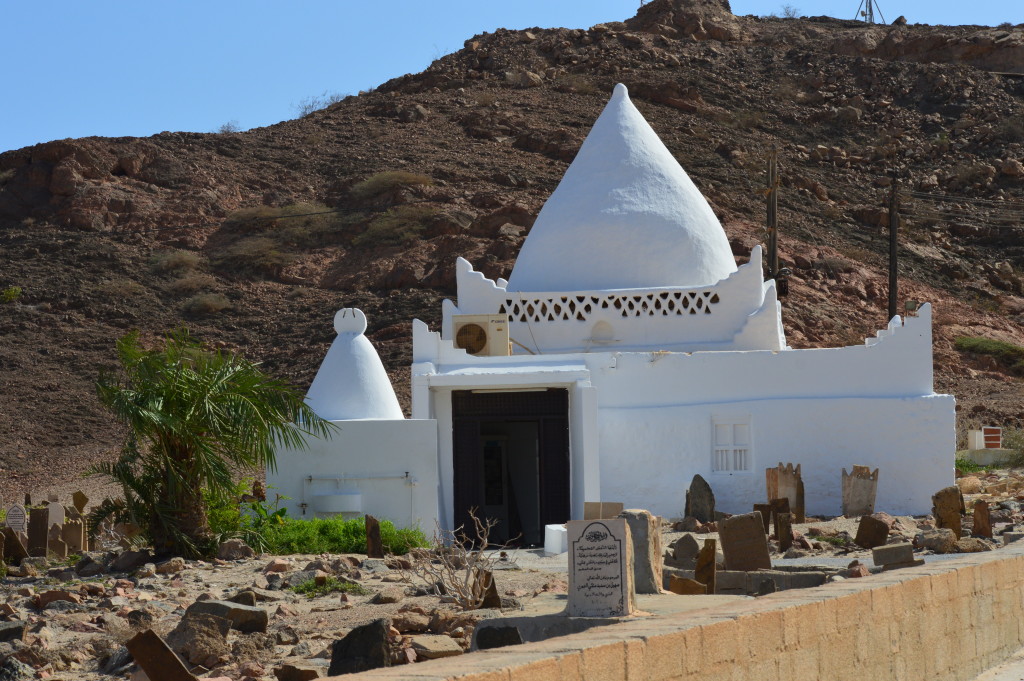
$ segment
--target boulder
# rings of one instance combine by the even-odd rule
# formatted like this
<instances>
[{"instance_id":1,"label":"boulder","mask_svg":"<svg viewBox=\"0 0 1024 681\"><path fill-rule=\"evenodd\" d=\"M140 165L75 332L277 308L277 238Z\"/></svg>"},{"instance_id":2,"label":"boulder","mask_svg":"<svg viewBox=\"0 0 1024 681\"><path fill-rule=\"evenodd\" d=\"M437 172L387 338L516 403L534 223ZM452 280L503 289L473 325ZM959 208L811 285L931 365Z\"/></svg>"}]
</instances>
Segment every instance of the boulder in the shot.
<instances>
[{"instance_id":1,"label":"boulder","mask_svg":"<svg viewBox=\"0 0 1024 681\"><path fill-rule=\"evenodd\" d=\"M962 494L977 494L981 493L983 488L981 480L974 476L967 476L956 480L957 484Z\"/></svg>"},{"instance_id":2,"label":"boulder","mask_svg":"<svg viewBox=\"0 0 1024 681\"><path fill-rule=\"evenodd\" d=\"M109 568L111 572L126 572L140 567L152 561L153 557L151 553L147 550L137 551L129 550L121 553L110 563ZM76 566L79 575L83 574Z\"/></svg>"},{"instance_id":3,"label":"boulder","mask_svg":"<svg viewBox=\"0 0 1024 681\"><path fill-rule=\"evenodd\" d=\"M274 669L274 674L278 681L309 681L315 679L322 678L324 671L322 667L311 665L305 665L286 663L280 665Z\"/></svg>"},{"instance_id":4,"label":"boulder","mask_svg":"<svg viewBox=\"0 0 1024 681\"><path fill-rule=\"evenodd\" d=\"M958 538L953 531L947 528L942 528L934 530L927 530L917 535L914 540L914 545L919 548L928 549L938 553L948 553L955 552L958 540Z\"/></svg>"},{"instance_id":5,"label":"boulder","mask_svg":"<svg viewBox=\"0 0 1024 681\"><path fill-rule=\"evenodd\" d=\"M156 572L159 574L176 574L182 572L186 567L184 559L180 557L175 557L156 566Z\"/></svg>"},{"instance_id":6,"label":"boulder","mask_svg":"<svg viewBox=\"0 0 1024 681\"><path fill-rule=\"evenodd\" d=\"M20 620L5 622L0 622L0 642L20 641L24 639L27 626L27 622Z\"/></svg>"},{"instance_id":7,"label":"boulder","mask_svg":"<svg viewBox=\"0 0 1024 681\"><path fill-rule=\"evenodd\" d=\"M226 638L232 622L224 618L202 613L187 613L167 636L167 643L170 648L193 664L201 664L209 658L215 658L230 653L231 649Z\"/></svg>"},{"instance_id":8,"label":"boulder","mask_svg":"<svg viewBox=\"0 0 1024 681\"><path fill-rule=\"evenodd\" d=\"M244 633L265 632L269 621L269 615L264 608L245 605L228 601L213 600L194 602L186 611L186 615L193 613L202 613L224 618L231 622L231 628L235 629Z\"/></svg>"},{"instance_id":9,"label":"boulder","mask_svg":"<svg viewBox=\"0 0 1024 681\"><path fill-rule=\"evenodd\" d=\"M457 642L447 635L435 635L425 634L411 636L411 647L416 653L418 658L427 659L435 659L460 655L464 652L462 648Z\"/></svg>"},{"instance_id":10,"label":"boulder","mask_svg":"<svg viewBox=\"0 0 1024 681\"><path fill-rule=\"evenodd\" d=\"M234 538L221 543L218 547L217 557L222 560L237 560L255 557L255 552L242 539Z\"/></svg>"},{"instance_id":11,"label":"boulder","mask_svg":"<svg viewBox=\"0 0 1024 681\"><path fill-rule=\"evenodd\" d=\"M388 640L390 626L387 619L379 619L367 624L354 628L342 639L335 641L332 648L331 662L328 671L328 676L355 673L377 668L391 666L391 661Z\"/></svg>"}]
</instances>

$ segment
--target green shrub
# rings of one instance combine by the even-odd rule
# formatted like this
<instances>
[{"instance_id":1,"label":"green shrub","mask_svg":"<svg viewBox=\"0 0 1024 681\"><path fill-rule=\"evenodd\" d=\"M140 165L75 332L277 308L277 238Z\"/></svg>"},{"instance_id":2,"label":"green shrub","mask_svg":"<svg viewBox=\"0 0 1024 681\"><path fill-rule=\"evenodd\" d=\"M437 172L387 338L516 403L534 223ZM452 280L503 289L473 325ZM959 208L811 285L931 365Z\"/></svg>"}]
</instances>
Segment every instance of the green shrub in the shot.
<instances>
[{"instance_id":1,"label":"green shrub","mask_svg":"<svg viewBox=\"0 0 1024 681\"><path fill-rule=\"evenodd\" d=\"M11 303L16 301L19 299L23 292L22 288L17 286L11 286L0 291L0 303Z\"/></svg>"},{"instance_id":2,"label":"green shrub","mask_svg":"<svg viewBox=\"0 0 1024 681\"><path fill-rule=\"evenodd\" d=\"M371 592L357 583L340 580L334 577L328 577L324 584L317 585L315 579L310 579L291 587L291 590L297 594L306 595L310 598L314 598L327 595L331 593L338 592L349 593L357 595L366 595Z\"/></svg>"},{"instance_id":3,"label":"green shrub","mask_svg":"<svg viewBox=\"0 0 1024 681\"><path fill-rule=\"evenodd\" d=\"M357 247L391 246L404 244L420 237L424 230L427 222L434 214L434 209L423 206L413 206L405 205L388 210L385 214L371 221L364 232L353 239L352 244Z\"/></svg>"},{"instance_id":4,"label":"green shrub","mask_svg":"<svg viewBox=\"0 0 1024 681\"><path fill-rule=\"evenodd\" d=\"M280 207L262 206L243 209L230 214L223 226L225 231L234 234L257 235L274 239L283 245L288 244L305 247L321 245L329 235L343 229L350 221L347 217L323 204L312 202L302 202Z\"/></svg>"},{"instance_id":5,"label":"green shrub","mask_svg":"<svg viewBox=\"0 0 1024 681\"><path fill-rule=\"evenodd\" d=\"M955 346L958 351L980 355L988 355L994 357L1004 368L1017 375L1024 376L1024 347L1007 342L979 337L958 337L955 341Z\"/></svg>"},{"instance_id":6,"label":"green shrub","mask_svg":"<svg viewBox=\"0 0 1024 681\"><path fill-rule=\"evenodd\" d=\"M203 261L203 257L197 253L189 251L163 251L165 252L155 254L150 260L150 265L154 270L163 274L186 272L193 270Z\"/></svg>"},{"instance_id":7,"label":"green shrub","mask_svg":"<svg viewBox=\"0 0 1024 681\"><path fill-rule=\"evenodd\" d=\"M218 293L209 293L194 296L185 302L184 309L187 314L197 316L201 316L214 314L230 308L231 304L227 297Z\"/></svg>"},{"instance_id":8,"label":"green shrub","mask_svg":"<svg viewBox=\"0 0 1024 681\"><path fill-rule=\"evenodd\" d=\"M286 522L286 508L279 508L279 503L286 497L279 497L272 505L260 500L245 502L240 501L250 492L253 486L253 478L245 478L238 482L225 494L217 496L204 489L204 496L207 506L207 517L212 533L218 537L218 542L237 537L242 539L257 552L266 553L270 548L267 542L267 529L272 526L280 525Z\"/></svg>"},{"instance_id":9,"label":"green shrub","mask_svg":"<svg viewBox=\"0 0 1024 681\"><path fill-rule=\"evenodd\" d=\"M973 461L973 460L961 457L957 457L955 460L955 468L963 472L976 472L986 470L986 467Z\"/></svg>"},{"instance_id":10,"label":"green shrub","mask_svg":"<svg viewBox=\"0 0 1024 681\"><path fill-rule=\"evenodd\" d=\"M361 518L346 520L339 518L306 520L287 518L284 523L268 527L265 534L270 553L279 554L358 553L366 553L365 519ZM384 550L397 555L406 554L411 548L428 546L427 538L419 528L396 528L391 521L381 520L380 526Z\"/></svg>"},{"instance_id":11,"label":"green shrub","mask_svg":"<svg viewBox=\"0 0 1024 681\"><path fill-rule=\"evenodd\" d=\"M381 197L402 188L419 185L430 185L434 182L429 176L405 171L387 171L376 174L353 186L350 192L353 197L360 200L370 200Z\"/></svg>"}]
</instances>

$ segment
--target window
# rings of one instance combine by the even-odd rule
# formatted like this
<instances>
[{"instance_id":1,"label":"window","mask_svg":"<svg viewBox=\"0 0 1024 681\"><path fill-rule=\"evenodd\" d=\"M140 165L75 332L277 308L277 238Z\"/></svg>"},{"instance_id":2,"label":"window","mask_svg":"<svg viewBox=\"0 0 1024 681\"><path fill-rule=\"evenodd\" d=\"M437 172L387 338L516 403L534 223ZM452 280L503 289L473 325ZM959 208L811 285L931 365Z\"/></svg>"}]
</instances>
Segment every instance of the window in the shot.
<instances>
[{"instance_id":1,"label":"window","mask_svg":"<svg viewBox=\"0 0 1024 681\"><path fill-rule=\"evenodd\" d=\"M720 472L748 471L752 469L752 460L751 429L749 417L741 418L716 418L712 422L713 431L712 436L713 460L712 471Z\"/></svg>"}]
</instances>

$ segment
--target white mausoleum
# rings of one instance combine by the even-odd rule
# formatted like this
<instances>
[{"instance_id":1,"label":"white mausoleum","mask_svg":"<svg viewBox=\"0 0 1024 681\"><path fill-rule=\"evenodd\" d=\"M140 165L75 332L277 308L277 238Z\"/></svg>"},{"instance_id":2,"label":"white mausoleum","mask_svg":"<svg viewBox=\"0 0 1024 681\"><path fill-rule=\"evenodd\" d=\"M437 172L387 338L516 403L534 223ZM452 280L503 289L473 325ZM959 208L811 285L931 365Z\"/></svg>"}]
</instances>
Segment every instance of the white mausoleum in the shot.
<instances>
[{"instance_id":1,"label":"white mausoleum","mask_svg":"<svg viewBox=\"0 0 1024 681\"><path fill-rule=\"evenodd\" d=\"M682 515L686 488L694 474L701 474L714 489L719 509L737 514L765 500L765 469L784 461L802 464L808 514L841 513L841 470L857 464L881 469L876 507L892 513L928 513L934 491L953 483L954 398L933 391L930 305L906 320L896 318L863 345L832 349L793 350L787 347L774 281L764 282L760 247L737 269L724 230L701 194L619 85L562 180L538 216L508 280L489 281L462 258L457 261L457 302L445 301L440 331L413 321L412 421L401 420L390 386L369 388L363 369L338 369L343 326L308 395L315 411L341 424L341 433L326 445L335 471L353 471L379 454L372 443L358 451L344 443L349 419L389 419L380 424L413 423L430 437L431 462L413 460L424 454L415 450L393 455L394 471L429 463L416 484L436 479L433 498L391 517L400 524L406 516L454 527L466 521L471 507L501 522L497 539L522 534L525 543L542 543L544 526L582 517L584 501L613 501L665 516ZM381 363L360 330L361 343L344 357L354 365ZM303 471L308 454L287 455L291 478ZM356 405L350 395L355 384L372 404Z\"/></svg>"}]
</instances>

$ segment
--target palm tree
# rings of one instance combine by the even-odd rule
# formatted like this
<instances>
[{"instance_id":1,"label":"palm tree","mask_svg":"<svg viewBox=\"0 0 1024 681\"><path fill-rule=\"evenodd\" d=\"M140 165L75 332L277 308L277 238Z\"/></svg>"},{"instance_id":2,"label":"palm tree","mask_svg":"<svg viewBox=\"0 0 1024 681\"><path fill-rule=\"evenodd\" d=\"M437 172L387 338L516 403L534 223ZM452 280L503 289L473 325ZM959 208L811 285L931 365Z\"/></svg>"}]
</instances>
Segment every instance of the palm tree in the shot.
<instances>
[{"instance_id":1,"label":"palm tree","mask_svg":"<svg viewBox=\"0 0 1024 681\"><path fill-rule=\"evenodd\" d=\"M122 486L123 499L105 501L90 517L94 528L107 519L117 522L132 521L144 529L157 552L195 556L209 553L215 548L207 517L204 490L215 498L225 498L231 491L233 470L276 466L275 453L279 447L304 448L307 436L329 437L335 427L317 416L294 388L263 373L256 364L229 353L206 350L183 329L168 336L162 349L145 350L140 347L138 330L129 333L116 342L123 377L103 376L97 383L99 398L129 430L119 460L94 467L93 472L106 475Z\"/></svg>"}]
</instances>

